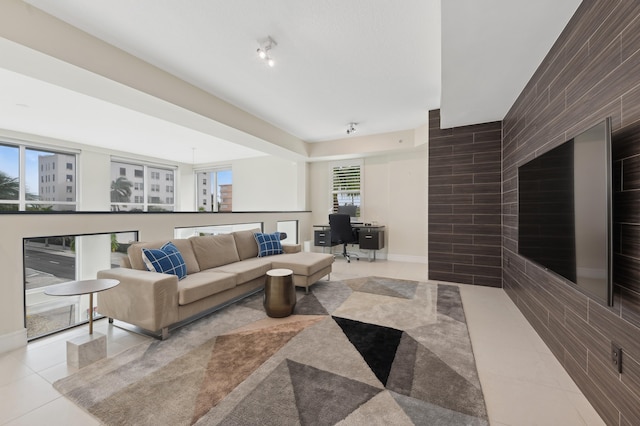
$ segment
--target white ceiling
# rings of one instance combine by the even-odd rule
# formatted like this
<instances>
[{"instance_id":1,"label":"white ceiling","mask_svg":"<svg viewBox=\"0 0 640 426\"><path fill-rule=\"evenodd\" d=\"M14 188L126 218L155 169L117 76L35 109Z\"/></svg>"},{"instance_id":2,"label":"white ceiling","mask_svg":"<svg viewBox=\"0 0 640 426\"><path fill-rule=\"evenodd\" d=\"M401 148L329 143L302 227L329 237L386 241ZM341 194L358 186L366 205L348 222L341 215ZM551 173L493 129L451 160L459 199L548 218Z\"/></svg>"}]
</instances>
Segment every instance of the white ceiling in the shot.
<instances>
[{"instance_id":1,"label":"white ceiling","mask_svg":"<svg viewBox=\"0 0 640 426\"><path fill-rule=\"evenodd\" d=\"M580 0L442 0L442 80L441 127L451 127L502 120L553 45L580 4Z\"/></svg>"},{"instance_id":2,"label":"white ceiling","mask_svg":"<svg viewBox=\"0 0 640 426\"><path fill-rule=\"evenodd\" d=\"M442 107L443 122L455 126L502 119L581 1L575 0L447 0L440 11L440 0L233 0L192 0L185 2L166 0L24 0L34 6L223 99L305 141L316 142L344 138L348 122L358 122L358 136L417 128L426 123L428 110ZM126 109L4 70L0 75L0 127L104 146L108 139L150 154L149 149L185 139L206 158L207 147L218 161L260 155L255 149L230 144L208 134ZM270 35L279 44L271 51L277 65L270 69L256 57L257 40ZM177 159L176 153L170 152L161 158Z\"/></svg>"},{"instance_id":3,"label":"white ceiling","mask_svg":"<svg viewBox=\"0 0 640 426\"><path fill-rule=\"evenodd\" d=\"M126 152L130 152L140 155L168 159L185 163L210 163L266 155L259 151L215 137L210 135L101 100L17 73L0 68L0 128L23 132ZM218 153L224 152L223 160Z\"/></svg>"}]
</instances>

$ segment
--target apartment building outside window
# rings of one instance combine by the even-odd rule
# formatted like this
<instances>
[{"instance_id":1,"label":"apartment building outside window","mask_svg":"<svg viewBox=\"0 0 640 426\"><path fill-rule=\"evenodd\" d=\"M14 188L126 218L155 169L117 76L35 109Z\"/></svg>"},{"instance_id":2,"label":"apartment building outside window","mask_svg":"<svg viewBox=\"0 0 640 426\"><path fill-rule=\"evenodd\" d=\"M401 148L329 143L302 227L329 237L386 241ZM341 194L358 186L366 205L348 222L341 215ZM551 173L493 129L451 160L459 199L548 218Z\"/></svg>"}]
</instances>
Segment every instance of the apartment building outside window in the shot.
<instances>
[{"instance_id":1,"label":"apartment building outside window","mask_svg":"<svg viewBox=\"0 0 640 426\"><path fill-rule=\"evenodd\" d=\"M197 172L196 182L198 183L198 189L196 193L199 194L197 201L197 207L198 211L220 212L232 212L232 200L233 196L232 185L232 170L226 167L224 168L204 170Z\"/></svg>"},{"instance_id":2,"label":"apartment building outside window","mask_svg":"<svg viewBox=\"0 0 640 426\"><path fill-rule=\"evenodd\" d=\"M175 170L169 167L165 168L126 160L111 160L111 211L174 211L174 193L175 189L174 176ZM165 181L165 185L150 182ZM125 174L121 173L124 168ZM127 176L132 176L131 180Z\"/></svg>"},{"instance_id":3,"label":"apartment building outside window","mask_svg":"<svg viewBox=\"0 0 640 426\"><path fill-rule=\"evenodd\" d=\"M7 211L75 211L77 207L75 176L76 153L53 151L18 143L14 144L0 141L0 210ZM65 164L71 164L71 170L65 170ZM71 176L70 186L66 181L68 176ZM72 189L67 191L67 185Z\"/></svg>"}]
</instances>

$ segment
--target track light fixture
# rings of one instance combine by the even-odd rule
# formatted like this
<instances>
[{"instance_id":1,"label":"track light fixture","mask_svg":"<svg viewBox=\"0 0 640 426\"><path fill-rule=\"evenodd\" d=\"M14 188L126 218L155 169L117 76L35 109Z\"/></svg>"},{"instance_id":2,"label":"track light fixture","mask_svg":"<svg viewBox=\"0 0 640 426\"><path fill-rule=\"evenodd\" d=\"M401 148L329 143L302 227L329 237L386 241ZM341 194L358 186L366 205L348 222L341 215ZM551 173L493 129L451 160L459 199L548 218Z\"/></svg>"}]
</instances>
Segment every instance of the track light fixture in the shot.
<instances>
[{"instance_id":1,"label":"track light fixture","mask_svg":"<svg viewBox=\"0 0 640 426\"><path fill-rule=\"evenodd\" d=\"M274 67L275 63L269 52L274 47L278 44L268 35L266 38L258 40L259 46L260 46L257 50L257 54L259 58L265 61L269 67Z\"/></svg>"},{"instance_id":2,"label":"track light fixture","mask_svg":"<svg viewBox=\"0 0 640 426\"><path fill-rule=\"evenodd\" d=\"M349 123L346 132L349 136L350 135L356 132L356 126L358 123L351 122L353 123Z\"/></svg>"}]
</instances>

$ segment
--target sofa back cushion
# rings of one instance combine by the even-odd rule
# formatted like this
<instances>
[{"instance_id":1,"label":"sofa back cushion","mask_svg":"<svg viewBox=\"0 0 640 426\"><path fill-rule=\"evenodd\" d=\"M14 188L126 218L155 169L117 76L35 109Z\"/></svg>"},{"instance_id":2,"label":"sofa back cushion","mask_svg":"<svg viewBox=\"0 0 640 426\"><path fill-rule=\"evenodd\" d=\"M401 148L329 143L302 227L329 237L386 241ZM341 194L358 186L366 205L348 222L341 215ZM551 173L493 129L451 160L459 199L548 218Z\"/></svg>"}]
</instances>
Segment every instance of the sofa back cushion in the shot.
<instances>
[{"instance_id":1,"label":"sofa back cushion","mask_svg":"<svg viewBox=\"0 0 640 426\"><path fill-rule=\"evenodd\" d=\"M257 229L240 231L233 232L233 234L237 249L240 260L244 260L250 258L254 258L258 256L258 246L254 234L262 231L260 229L256 228Z\"/></svg>"},{"instance_id":2,"label":"sofa back cushion","mask_svg":"<svg viewBox=\"0 0 640 426\"><path fill-rule=\"evenodd\" d=\"M168 242L165 240L157 240L159 241L135 243L130 246L127 251L131 268L139 270L147 270L147 269L142 257L142 248L153 249L158 249ZM172 239L171 241L180 252L187 268L187 274L197 273L201 270L193 250L191 242L187 239Z\"/></svg>"},{"instance_id":3,"label":"sofa back cushion","mask_svg":"<svg viewBox=\"0 0 640 426\"><path fill-rule=\"evenodd\" d=\"M240 260L233 235L231 234L220 234L212 236L201 236L191 237L190 239L196 258L201 270L209 269L235 262Z\"/></svg>"},{"instance_id":4,"label":"sofa back cushion","mask_svg":"<svg viewBox=\"0 0 640 426\"><path fill-rule=\"evenodd\" d=\"M122 256L124 257L120 257L119 263L120 267L128 269L132 269L131 261L130 260L128 256Z\"/></svg>"}]
</instances>

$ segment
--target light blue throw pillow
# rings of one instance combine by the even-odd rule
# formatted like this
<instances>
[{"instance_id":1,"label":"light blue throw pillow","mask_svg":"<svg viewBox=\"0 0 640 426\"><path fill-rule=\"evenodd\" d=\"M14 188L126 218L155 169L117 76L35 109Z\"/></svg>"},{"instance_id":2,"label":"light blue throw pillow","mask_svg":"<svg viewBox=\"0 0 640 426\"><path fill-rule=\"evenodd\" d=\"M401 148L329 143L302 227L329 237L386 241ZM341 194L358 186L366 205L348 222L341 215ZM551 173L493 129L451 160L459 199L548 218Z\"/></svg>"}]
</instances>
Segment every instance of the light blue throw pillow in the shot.
<instances>
[{"instance_id":1,"label":"light blue throw pillow","mask_svg":"<svg viewBox=\"0 0 640 426\"><path fill-rule=\"evenodd\" d=\"M178 276L179 280L184 278L187 274L185 261L178 249L173 243L168 242L159 249L152 249L142 248L142 258L148 270L154 272L172 274Z\"/></svg>"},{"instance_id":2,"label":"light blue throw pillow","mask_svg":"<svg viewBox=\"0 0 640 426\"><path fill-rule=\"evenodd\" d=\"M262 257L279 254L283 254L283 251L280 239L280 232L276 232L272 234L256 233L255 232L254 236L258 245L258 257Z\"/></svg>"}]
</instances>

